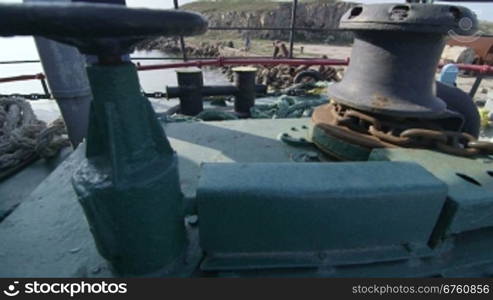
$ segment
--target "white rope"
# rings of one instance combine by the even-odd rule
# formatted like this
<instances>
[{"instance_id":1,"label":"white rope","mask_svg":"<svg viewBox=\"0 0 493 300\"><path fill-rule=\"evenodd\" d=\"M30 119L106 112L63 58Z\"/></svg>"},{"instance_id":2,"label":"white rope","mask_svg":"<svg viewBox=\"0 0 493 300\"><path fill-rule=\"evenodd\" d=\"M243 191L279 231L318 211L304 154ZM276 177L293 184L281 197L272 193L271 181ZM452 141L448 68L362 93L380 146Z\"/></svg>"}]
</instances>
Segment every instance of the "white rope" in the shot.
<instances>
[{"instance_id":1,"label":"white rope","mask_svg":"<svg viewBox=\"0 0 493 300\"><path fill-rule=\"evenodd\" d=\"M66 129L61 117L48 126L42 121L38 120L31 107L28 101L19 97L11 97L9 98L0 98L0 180L3 174L10 173L21 166L34 160L39 157L48 158L55 156L61 148L70 145L66 135Z\"/></svg>"}]
</instances>

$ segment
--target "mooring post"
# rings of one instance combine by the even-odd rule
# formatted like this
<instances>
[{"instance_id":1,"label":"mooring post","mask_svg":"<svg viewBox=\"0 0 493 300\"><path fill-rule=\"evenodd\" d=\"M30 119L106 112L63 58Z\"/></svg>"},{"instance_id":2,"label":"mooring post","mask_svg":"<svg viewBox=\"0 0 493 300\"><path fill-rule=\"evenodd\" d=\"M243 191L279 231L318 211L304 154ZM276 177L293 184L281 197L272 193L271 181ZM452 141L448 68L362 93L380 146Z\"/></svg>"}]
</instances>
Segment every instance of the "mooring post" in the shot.
<instances>
[{"instance_id":1,"label":"mooring post","mask_svg":"<svg viewBox=\"0 0 493 300\"><path fill-rule=\"evenodd\" d=\"M250 109L255 105L256 91L256 86L255 82L257 69L252 67L238 67L233 69L235 76L235 85L238 90L235 96L234 107L236 113L241 117L250 117Z\"/></svg>"},{"instance_id":2,"label":"mooring post","mask_svg":"<svg viewBox=\"0 0 493 300\"><path fill-rule=\"evenodd\" d=\"M255 99L257 94L267 94L267 86L263 85L258 85L255 83L257 69L250 67L238 67L233 69L235 76L235 81L234 85L204 86L202 70L198 68L192 68L177 70L178 87L173 87L167 86L166 91L167 99L175 98L179 98L180 102L180 112L185 115L194 116L203 111L203 98L210 96L220 96L233 95L235 98L234 111L241 117L250 117L250 108L255 105Z\"/></svg>"},{"instance_id":3,"label":"mooring post","mask_svg":"<svg viewBox=\"0 0 493 300\"><path fill-rule=\"evenodd\" d=\"M180 104L180 108L181 114L192 116L196 115L203 111L203 101L202 90L204 85L203 81L203 77L202 70L198 68L190 68L186 69L176 70L177 75L177 79L180 92L179 95Z\"/></svg>"}]
</instances>

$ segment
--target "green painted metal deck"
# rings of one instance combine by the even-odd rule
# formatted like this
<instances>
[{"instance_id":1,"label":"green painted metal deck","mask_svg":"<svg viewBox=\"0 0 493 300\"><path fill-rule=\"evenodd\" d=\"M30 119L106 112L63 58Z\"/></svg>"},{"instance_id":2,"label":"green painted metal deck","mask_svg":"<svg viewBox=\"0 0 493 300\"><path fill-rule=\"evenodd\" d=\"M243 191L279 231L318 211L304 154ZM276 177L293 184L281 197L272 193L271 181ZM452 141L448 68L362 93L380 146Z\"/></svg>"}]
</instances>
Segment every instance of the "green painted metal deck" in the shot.
<instances>
[{"instance_id":1,"label":"green painted metal deck","mask_svg":"<svg viewBox=\"0 0 493 300\"><path fill-rule=\"evenodd\" d=\"M0 277L86 277L111 276L106 263L97 252L83 212L71 184L71 177L84 155L84 147L80 147L27 197L19 207L0 224ZM309 123L309 119L284 119L280 120L247 120L220 122L207 122L173 123L165 124L165 130L172 145L179 156L180 177L183 191L186 196L193 197L198 183L200 166L204 162L290 162L295 157L307 151L316 151L314 147L305 148L286 145L277 138L280 133L289 131L293 127L300 127ZM18 181L18 188L22 190L22 181Z\"/></svg>"},{"instance_id":2,"label":"green painted metal deck","mask_svg":"<svg viewBox=\"0 0 493 300\"><path fill-rule=\"evenodd\" d=\"M306 154L324 157L316 148L282 137L290 143L281 142L282 133L289 132L292 137L305 135L309 119L279 119L275 120L241 120L218 122L167 123L163 125L173 147L179 155L179 170L182 189L188 199L198 198L199 227L191 218L187 224L187 232L192 243L189 247L189 274L200 275L201 270L220 276L311 276L360 277L491 276L493 272L492 183L493 159L487 158L474 160L452 157L432 151L403 149L374 151L370 159L380 161L311 166L302 170L315 175L331 170L345 172L346 180L353 174L359 176L356 181L345 185L332 173L326 179L336 182L326 190L330 193L326 199L320 180L301 186L286 187L292 194L285 203L281 194L276 194L260 203L256 197L251 196L256 186L253 180L242 186L242 177L233 178L233 186L223 182L228 176L226 170L249 178L267 165L249 163L279 163L298 162ZM80 147L34 190L0 225L0 277L113 277L106 261L98 254L86 220L71 183L71 176L84 156L84 147ZM318 218L303 224L307 218L288 225L294 232L305 226L327 226L327 236L316 233L292 240L289 232L277 236L275 227L262 231L279 207L287 203L291 204L281 210L285 215L274 220L282 223L297 215L299 208ZM231 192L245 197L241 200L243 209L250 209L259 219L253 218L253 231L265 233L263 242L252 245L249 253L237 253L240 249L229 241L248 243L241 213L235 212L235 204L218 197L229 188ZM351 224L362 226L374 224L364 219L373 214L387 228L395 224L400 232L389 231L387 245L379 245L379 237L386 232L374 227L370 235L361 235ZM297 200L295 192L301 188L316 193L304 199L315 206L310 207ZM379 181L392 177L393 167L404 166L408 170L398 171L400 178L388 183ZM342 208L346 208L333 220L323 220L324 215ZM208 252L200 265L201 255L198 227L203 228L200 241ZM349 189L362 188L372 194L367 199L363 192L347 196ZM312 251L315 239L328 244L323 247L326 251ZM384 215L393 213L397 216L407 215L405 220L385 220ZM22 181L15 176L8 183L22 189ZM435 241L440 245L431 249L425 244L431 231L431 241ZM291 251L282 252L286 238L293 242ZM330 222L345 224L344 228L334 231ZM261 178L271 177L273 170L267 167ZM340 233L356 236L359 240L352 240L350 236L333 239ZM185 211L196 213L195 208L187 201ZM289 181L302 180L304 176L287 176ZM227 231L216 233L218 225L228 226ZM269 189L268 183L264 182L257 187L265 191ZM412 243L399 245L401 237ZM297 164L281 168L297 170ZM227 216L221 215L220 209L229 210ZM282 186L282 177L272 182ZM415 231L409 223L421 225ZM214 163L241 163L227 166ZM372 177L372 173L377 175L367 182L361 179ZM340 251L352 245L356 247L347 251ZM236 214L233 224L226 223ZM276 251L272 253L262 253L264 249ZM260 214L254 213L262 208L267 209ZM226 173L216 174L214 170L222 170ZM272 203L272 208L266 207L264 203ZM19 178L29 175L20 173ZM195 195L197 190L204 195ZM394 206L388 209L387 202ZM219 223L211 222L215 217Z\"/></svg>"}]
</instances>

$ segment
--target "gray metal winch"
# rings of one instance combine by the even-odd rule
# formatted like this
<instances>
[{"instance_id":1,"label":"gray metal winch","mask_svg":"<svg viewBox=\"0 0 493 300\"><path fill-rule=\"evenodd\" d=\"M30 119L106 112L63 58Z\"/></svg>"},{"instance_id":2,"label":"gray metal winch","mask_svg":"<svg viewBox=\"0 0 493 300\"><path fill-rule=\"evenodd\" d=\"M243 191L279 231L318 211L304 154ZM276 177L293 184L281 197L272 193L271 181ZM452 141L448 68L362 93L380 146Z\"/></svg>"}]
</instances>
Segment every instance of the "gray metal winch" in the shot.
<instances>
[{"instance_id":1,"label":"gray metal winch","mask_svg":"<svg viewBox=\"0 0 493 300\"><path fill-rule=\"evenodd\" d=\"M447 110L447 99L441 99L437 96L434 77L447 35L469 35L477 31L477 21L475 15L467 8L452 5L406 4L380 4L357 6L346 13L341 20L340 28L353 30L356 35L349 66L343 80L329 88L329 95L337 102L363 111L391 116L426 118L453 118L455 114Z\"/></svg>"},{"instance_id":2,"label":"gray metal winch","mask_svg":"<svg viewBox=\"0 0 493 300\"><path fill-rule=\"evenodd\" d=\"M475 34L477 27L477 18L469 9L452 5L438 5L414 3L399 4L378 4L355 6L342 17L339 27L354 31L355 39L348 68L342 81L331 85L327 90L332 103L317 108L312 117L314 127L311 138L320 149L339 159L366 160L373 148L390 148L399 147L432 149L456 155L466 156L489 151L477 142L480 126L480 118L476 105L469 96L458 88L440 83L435 80L436 73L447 36L454 38L458 36ZM471 149L477 146L483 149Z\"/></svg>"}]
</instances>

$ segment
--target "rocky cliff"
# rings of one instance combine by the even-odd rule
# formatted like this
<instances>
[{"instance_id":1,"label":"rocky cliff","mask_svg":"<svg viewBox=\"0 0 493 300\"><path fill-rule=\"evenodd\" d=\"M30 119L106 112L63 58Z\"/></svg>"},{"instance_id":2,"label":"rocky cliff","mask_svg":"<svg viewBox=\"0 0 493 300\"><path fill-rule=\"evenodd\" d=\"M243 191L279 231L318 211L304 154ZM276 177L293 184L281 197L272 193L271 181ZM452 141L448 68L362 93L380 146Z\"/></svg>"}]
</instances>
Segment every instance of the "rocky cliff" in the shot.
<instances>
[{"instance_id":1,"label":"rocky cliff","mask_svg":"<svg viewBox=\"0 0 493 300\"><path fill-rule=\"evenodd\" d=\"M233 3L217 1L218 2L203 1L199 1L182 6L183 9L199 12L208 18L210 27L290 27L292 3L288 2L274 2L268 1L256 2L244 1ZM321 31L299 31L296 35L297 40L318 42L323 41L339 41L344 42L351 39L351 34L347 32L329 30L338 28L339 21L343 14L357 3L341 2L334 0L318 0L320 1L302 2L298 5L296 26L300 27L317 29ZM274 30L270 31L251 31L250 35L252 38L273 39L287 39L289 36L289 30Z\"/></svg>"}]
</instances>

